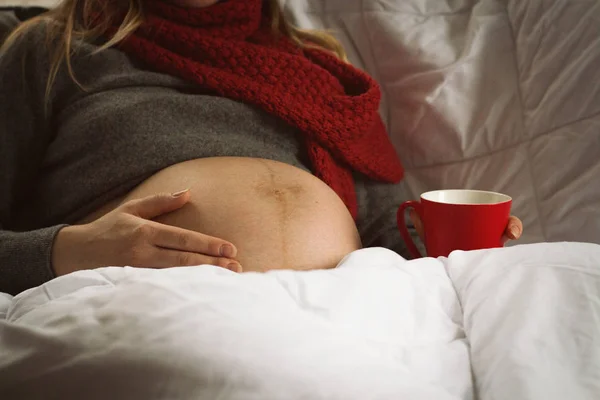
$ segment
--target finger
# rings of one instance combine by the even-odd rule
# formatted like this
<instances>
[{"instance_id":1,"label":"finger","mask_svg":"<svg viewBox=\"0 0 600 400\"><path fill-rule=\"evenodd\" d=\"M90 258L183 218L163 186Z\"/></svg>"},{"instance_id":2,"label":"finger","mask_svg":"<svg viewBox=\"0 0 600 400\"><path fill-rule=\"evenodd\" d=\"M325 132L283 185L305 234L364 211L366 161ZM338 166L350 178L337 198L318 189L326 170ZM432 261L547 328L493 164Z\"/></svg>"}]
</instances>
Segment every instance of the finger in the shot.
<instances>
[{"instance_id":1,"label":"finger","mask_svg":"<svg viewBox=\"0 0 600 400\"><path fill-rule=\"evenodd\" d=\"M151 225L154 231L149 239L152 244L159 247L188 252L201 254L214 257L236 258L237 250L234 245L224 240L197 232L155 222Z\"/></svg>"},{"instance_id":2,"label":"finger","mask_svg":"<svg viewBox=\"0 0 600 400\"><path fill-rule=\"evenodd\" d=\"M507 225L503 238L503 244L510 240L518 240L521 236L523 231L523 227L522 222L518 217L511 216Z\"/></svg>"},{"instance_id":3,"label":"finger","mask_svg":"<svg viewBox=\"0 0 600 400\"><path fill-rule=\"evenodd\" d=\"M125 211L133 215L146 219L152 219L164 214L174 211L180 208L188 202L190 198L190 193L188 189L182 191L169 194L170 193L162 193L149 196L139 199L129 201L122 206Z\"/></svg>"},{"instance_id":4,"label":"finger","mask_svg":"<svg viewBox=\"0 0 600 400\"><path fill-rule=\"evenodd\" d=\"M148 255L151 261L149 267L154 268L168 268L182 266L187 266L210 265L216 266L230 270L234 272L242 272L242 267L237 261L220 257L215 257L194 253L174 250L156 247L154 251Z\"/></svg>"},{"instance_id":5,"label":"finger","mask_svg":"<svg viewBox=\"0 0 600 400\"><path fill-rule=\"evenodd\" d=\"M416 212L412 209L410 209L409 213L409 217L415 227L421 241L424 241L424 232L422 222L420 218Z\"/></svg>"}]
</instances>

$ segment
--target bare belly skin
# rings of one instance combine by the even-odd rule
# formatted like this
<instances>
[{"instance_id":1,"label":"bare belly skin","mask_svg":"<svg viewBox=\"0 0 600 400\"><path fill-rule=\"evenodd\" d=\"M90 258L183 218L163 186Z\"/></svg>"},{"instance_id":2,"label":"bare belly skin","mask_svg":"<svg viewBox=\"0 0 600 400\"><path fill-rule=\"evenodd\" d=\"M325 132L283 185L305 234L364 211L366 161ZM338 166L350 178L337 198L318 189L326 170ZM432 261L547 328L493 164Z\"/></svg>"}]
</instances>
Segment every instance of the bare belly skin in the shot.
<instances>
[{"instance_id":1,"label":"bare belly skin","mask_svg":"<svg viewBox=\"0 0 600 400\"><path fill-rule=\"evenodd\" d=\"M303 270L333 268L347 254L361 247L360 239L354 222L346 207L336 193L323 182L309 173L290 165L274 161L254 158L216 157L187 161L163 169L145 181L124 197L111 202L85 218L80 223L90 222L109 212L124 202L162 192L175 192L190 187L191 201L179 210L156 218L157 222L192 230L231 241L238 249L238 260L245 271L266 271L272 269L292 269Z\"/></svg>"}]
</instances>

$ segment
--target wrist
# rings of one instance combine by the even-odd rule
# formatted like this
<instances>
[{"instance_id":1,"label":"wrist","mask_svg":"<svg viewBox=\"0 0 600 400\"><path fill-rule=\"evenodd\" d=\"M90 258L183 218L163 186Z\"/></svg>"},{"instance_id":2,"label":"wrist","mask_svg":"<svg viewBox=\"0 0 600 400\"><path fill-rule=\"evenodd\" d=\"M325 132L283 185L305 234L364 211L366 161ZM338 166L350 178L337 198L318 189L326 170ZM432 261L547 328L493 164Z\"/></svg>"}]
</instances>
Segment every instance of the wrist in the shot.
<instances>
[{"instance_id":1,"label":"wrist","mask_svg":"<svg viewBox=\"0 0 600 400\"><path fill-rule=\"evenodd\" d=\"M74 225L72 226L67 226L59 230L54 240L52 249L51 268L56 276L61 276L85 268L83 264L84 259L78 255L85 251L83 248L84 225Z\"/></svg>"}]
</instances>

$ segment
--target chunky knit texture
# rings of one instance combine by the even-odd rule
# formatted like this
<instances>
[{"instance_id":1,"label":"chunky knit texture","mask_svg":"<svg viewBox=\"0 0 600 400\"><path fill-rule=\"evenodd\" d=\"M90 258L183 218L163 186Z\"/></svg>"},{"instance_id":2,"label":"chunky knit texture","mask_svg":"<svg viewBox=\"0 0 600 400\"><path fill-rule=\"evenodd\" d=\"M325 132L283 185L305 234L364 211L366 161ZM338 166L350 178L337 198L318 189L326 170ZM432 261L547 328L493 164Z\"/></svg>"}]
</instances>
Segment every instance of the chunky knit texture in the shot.
<instances>
[{"instance_id":1,"label":"chunky knit texture","mask_svg":"<svg viewBox=\"0 0 600 400\"><path fill-rule=\"evenodd\" d=\"M378 112L381 94L378 84L366 74L324 50L300 48L285 36L274 34L262 0L230 0L205 8L182 8L157 0L151 0L146 5L147 20L134 34L119 45L121 49L157 71L177 76L196 83L202 92L253 104L297 127L305 134L305 143L314 174L324 181L339 195L355 219L357 215L357 202L352 174L352 169L373 179L389 182L399 182L403 175L403 169L386 132Z\"/></svg>"}]
</instances>

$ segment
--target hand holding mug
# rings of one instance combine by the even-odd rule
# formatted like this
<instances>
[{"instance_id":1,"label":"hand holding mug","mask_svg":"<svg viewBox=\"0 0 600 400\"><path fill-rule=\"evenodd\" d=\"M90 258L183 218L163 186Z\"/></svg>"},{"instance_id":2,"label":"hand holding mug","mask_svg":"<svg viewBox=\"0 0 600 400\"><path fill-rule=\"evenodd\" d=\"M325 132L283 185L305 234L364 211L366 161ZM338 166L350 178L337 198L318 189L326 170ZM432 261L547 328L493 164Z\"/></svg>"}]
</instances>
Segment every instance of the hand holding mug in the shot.
<instances>
[{"instance_id":1,"label":"hand holding mug","mask_svg":"<svg viewBox=\"0 0 600 400\"><path fill-rule=\"evenodd\" d=\"M404 216L404 211L410 208L410 216L421 239L425 244L428 255L433 257L446 256L453 250L472 250L486 248L501 247L509 240L516 240L521 236L523 229L522 223L518 218L509 216L512 199L508 196L499 193L469 190L441 190L421 194L421 202L408 201L402 204L398 211L397 218L400 231L412 255L417 258L421 256L407 231Z\"/></svg>"},{"instance_id":2,"label":"hand holding mug","mask_svg":"<svg viewBox=\"0 0 600 400\"><path fill-rule=\"evenodd\" d=\"M511 240L517 240L521 237L523 230L523 226L522 222L518 217L514 216L510 216L509 220L502 239L502 243L505 243ZM423 243L425 239L423 225L417 213L411 208L409 211L409 217L414 226L420 238Z\"/></svg>"}]
</instances>

